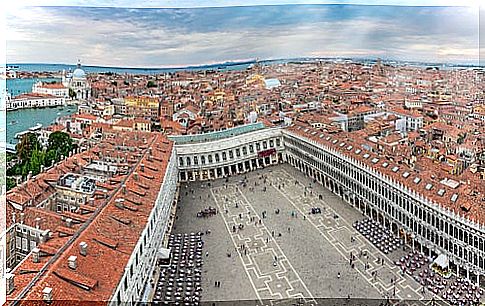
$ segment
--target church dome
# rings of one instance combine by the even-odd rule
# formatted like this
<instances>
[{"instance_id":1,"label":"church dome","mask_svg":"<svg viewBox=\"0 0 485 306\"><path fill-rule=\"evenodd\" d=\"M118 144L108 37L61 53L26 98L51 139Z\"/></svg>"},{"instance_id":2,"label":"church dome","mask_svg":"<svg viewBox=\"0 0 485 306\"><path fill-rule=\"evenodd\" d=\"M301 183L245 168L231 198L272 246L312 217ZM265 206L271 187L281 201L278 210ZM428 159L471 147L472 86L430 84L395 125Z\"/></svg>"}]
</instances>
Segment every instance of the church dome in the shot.
<instances>
[{"instance_id":1,"label":"church dome","mask_svg":"<svg viewBox=\"0 0 485 306\"><path fill-rule=\"evenodd\" d=\"M86 78L86 74L84 70L80 68L76 68L73 73L73 78Z\"/></svg>"}]
</instances>

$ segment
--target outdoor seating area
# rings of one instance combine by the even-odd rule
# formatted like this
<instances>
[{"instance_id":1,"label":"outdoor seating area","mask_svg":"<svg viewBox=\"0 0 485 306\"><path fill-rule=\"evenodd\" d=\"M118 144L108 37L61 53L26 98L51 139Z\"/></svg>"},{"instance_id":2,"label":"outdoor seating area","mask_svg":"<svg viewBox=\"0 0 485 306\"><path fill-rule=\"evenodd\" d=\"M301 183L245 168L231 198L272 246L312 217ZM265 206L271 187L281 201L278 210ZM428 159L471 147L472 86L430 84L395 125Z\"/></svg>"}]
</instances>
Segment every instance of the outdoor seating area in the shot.
<instances>
[{"instance_id":1,"label":"outdoor seating area","mask_svg":"<svg viewBox=\"0 0 485 306\"><path fill-rule=\"evenodd\" d=\"M483 295L483 289L479 288L476 284L472 284L469 280L463 278L459 278L451 283L447 290L444 291L441 296L451 304L454 305L479 305L481 296Z\"/></svg>"},{"instance_id":2,"label":"outdoor seating area","mask_svg":"<svg viewBox=\"0 0 485 306\"><path fill-rule=\"evenodd\" d=\"M409 254L401 257L399 261L395 263L401 268L401 270L405 273L412 275L418 270L419 270L423 267L427 267L433 261L429 258L428 258L418 251L414 251ZM435 274L431 269L425 269L426 273L430 273L431 277Z\"/></svg>"},{"instance_id":3,"label":"outdoor seating area","mask_svg":"<svg viewBox=\"0 0 485 306\"><path fill-rule=\"evenodd\" d=\"M419 283L423 286L423 293L425 288L442 298L452 305L466 306L471 305L479 305L480 298L484 291L474 284L473 284L468 280L461 278L457 278L453 276L448 279L439 274L434 271L430 267L433 262L432 258L428 258L423 254L417 251L414 251L409 254L402 257L395 263L400 267L402 272L406 273L414 278Z\"/></svg>"},{"instance_id":4,"label":"outdoor seating area","mask_svg":"<svg viewBox=\"0 0 485 306\"><path fill-rule=\"evenodd\" d=\"M159 279L154 293L153 302L154 305L199 305L202 288L201 283L202 266L203 262L202 257L202 252L203 242L201 238L202 233L191 233L189 234L174 234L170 235L167 248L171 249L170 265L161 269Z\"/></svg>"},{"instance_id":5,"label":"outdoor seating area","mask_svg":"<svg viewBox=\"0 0 485 306\"><path fill-rule=\"evenodd\" d=\"M356 221L353 225L353 227L371 242L375 246L381 251L385 254L387 254L395 250L399 247L403 245L403 241L395 236L387 229L377 222L373 220L369 219L365 219L360 221Z\"/></svg>"}]
</instances>

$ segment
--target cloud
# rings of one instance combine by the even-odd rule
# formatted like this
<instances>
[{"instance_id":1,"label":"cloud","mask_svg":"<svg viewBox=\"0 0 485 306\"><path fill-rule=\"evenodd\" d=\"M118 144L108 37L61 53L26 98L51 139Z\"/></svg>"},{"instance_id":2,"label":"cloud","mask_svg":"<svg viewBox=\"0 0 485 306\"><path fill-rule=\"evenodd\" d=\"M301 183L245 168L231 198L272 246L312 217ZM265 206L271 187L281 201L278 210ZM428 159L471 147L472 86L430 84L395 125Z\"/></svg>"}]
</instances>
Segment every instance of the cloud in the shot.
<instances>
[{"instance_id":1,"label":"cloud","mask_svg":"<svg viewBox=\"0 0 485 306\"><path fill-rule=\"evenodd\" d=\"M352 5L295 5L287 6L177 9L145 9L66 7L30 7L7 13L7 60L11 63L28 62L73 63L79 58L86 64L103 66L154 67L193 65L253 58L276 58L314 56L378 56L408 60L451 61L473 61L478 59L478 13L473 8L356 6Z\"/></svg>"}]
</instances>

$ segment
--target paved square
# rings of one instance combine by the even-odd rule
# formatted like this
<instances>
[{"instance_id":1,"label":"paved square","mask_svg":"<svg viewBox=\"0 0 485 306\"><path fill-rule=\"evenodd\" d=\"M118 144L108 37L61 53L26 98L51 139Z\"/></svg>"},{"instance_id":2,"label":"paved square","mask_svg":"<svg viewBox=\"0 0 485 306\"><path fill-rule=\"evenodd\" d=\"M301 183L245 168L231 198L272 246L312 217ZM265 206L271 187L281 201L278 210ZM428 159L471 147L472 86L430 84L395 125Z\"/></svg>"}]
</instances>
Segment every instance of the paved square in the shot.
<instances>
[{"instance_id":1,"label":"paved square","mask_svg":"<svg viewBox=\"0 0 485 306\"><path fill-rule=\"evenodd\" d=\"M298 299L298 304L349 305L379 305L386 297L394 297L399 300L431 300L431 295L421 293L421 286L407 275L401 275L394 261L407 252L399 250L385 256L352 227L353 222L364 218L360 212L320 185L316 184L289 165L279 165L268 169L260 170L241 176L206 183L196 182L181 186L181 196L172 233L211 232L202 236L204 243L204 262L202 276L202 301L251 301L255 304L274 305L282 303L292 305ZM218 208L218 212L215 216L204 218L197 217L197 212L210 206ZM353 268L349 264L350 254L357 256L363 250L367 255L358 257ZM310 215L311 207L321 207L321 214ZM216 281L222 282L220 287L213 286ZM395 279L395 286L390 282ZM323 304L320 299L327 299ZM241 183L246 178L246 184Z\"/></svg>"}]
</instances>

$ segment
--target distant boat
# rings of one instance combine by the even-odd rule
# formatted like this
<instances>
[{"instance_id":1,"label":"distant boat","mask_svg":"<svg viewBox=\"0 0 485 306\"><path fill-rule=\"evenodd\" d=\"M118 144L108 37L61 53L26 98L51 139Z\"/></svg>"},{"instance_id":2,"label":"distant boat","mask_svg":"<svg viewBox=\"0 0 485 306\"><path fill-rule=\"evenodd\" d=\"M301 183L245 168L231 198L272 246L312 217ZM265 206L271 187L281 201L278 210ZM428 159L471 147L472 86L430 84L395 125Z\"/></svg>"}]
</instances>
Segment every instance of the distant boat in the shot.
<instances>
[{"instance_id":1,"label":"distant boat","mask_svg":"<svg viewBox=\"0 0 485 306\"><path fill-rule=\"evenodd\" d=\"M38 130L42 128L42 124L41 123L37 123L36 125L28 129L30 131L34 131Z\"/></svg>"},{"instance_id":2,"label":"distant boat","mask_svg":"<svg viewBox=\"0 0 485 306\"><path fill-rule=\"evenodd\" d=\"M14 125L18 123L18 121L16 120L12 120L10 123L10 125Z\"/></svg>"},{"instance_id":3,"label":"distant boat","mask_svg":"<svg viewBox=\"0 0 485 306\"><path fill-rule=\"evenodd\" d=\"M61 116L61 112L57 112L58 117L60 114Z\"/></svg>"}]
</instances>

